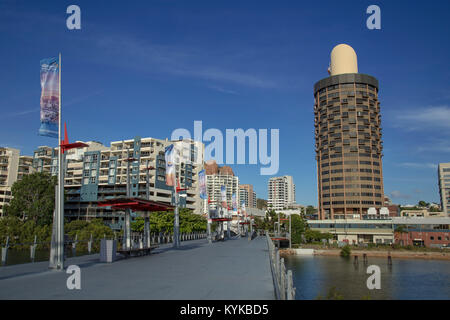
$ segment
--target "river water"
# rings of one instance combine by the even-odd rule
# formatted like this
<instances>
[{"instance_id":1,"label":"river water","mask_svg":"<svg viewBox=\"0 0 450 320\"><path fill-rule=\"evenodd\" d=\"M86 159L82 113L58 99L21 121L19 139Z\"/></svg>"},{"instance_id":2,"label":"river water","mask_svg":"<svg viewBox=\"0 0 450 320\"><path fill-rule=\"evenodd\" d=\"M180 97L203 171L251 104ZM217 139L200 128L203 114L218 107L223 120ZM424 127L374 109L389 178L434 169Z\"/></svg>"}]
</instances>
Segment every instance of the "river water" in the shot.
<instances>
[{"instance_id":1,"label":"river water","mask_svg":"<svg viewBox=\"0 0 450 320\"><path fill-rule=\"evenodd\" d=\"M294 283L296 290L296 300L306 299L311 300L318 299L319 295L324 299L333 287L345 299L370 299L374 300L385 299L413 300L418 299L450 299L450 261L409 259L393 259L392 266L388 265L386 258L375 258L369 257L367 266L361 260L356 266L353 262L353 258L348 258L324 256L286 256L285 260L286 268L292 270ZM380 266L381 274L381 289L368 290L366 282L371 275L366 273L367 268L370 264Z\"/></svg>"}]
</instances>

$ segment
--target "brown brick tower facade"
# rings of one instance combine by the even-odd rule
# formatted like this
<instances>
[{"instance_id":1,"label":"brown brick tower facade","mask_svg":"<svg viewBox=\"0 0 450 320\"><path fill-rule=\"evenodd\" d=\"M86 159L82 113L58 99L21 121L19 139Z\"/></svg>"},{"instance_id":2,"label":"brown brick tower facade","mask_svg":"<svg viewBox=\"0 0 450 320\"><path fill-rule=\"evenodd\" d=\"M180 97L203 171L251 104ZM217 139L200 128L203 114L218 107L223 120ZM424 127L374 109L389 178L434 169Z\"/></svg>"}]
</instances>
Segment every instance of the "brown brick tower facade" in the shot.
<instances>
[{"instance_id":1,"label":"brown brick tower facade","mask_svg":"<svg viewBox=\"0 0 450 320\"><path fill-rule=\"evenodd\" d=\"M315 105L314 103L315 125L316 155L318 173L318 192L319 214L320 219L357 218L363 218L370 207L379 208L383 206L384 197L382 167L382 144L381 135L380 104L378 100L378 80L371 76L357 73L356 56L351 48L347 46L353 52L356 66L356 73L346 73L334 74L331 69L331 76L317 82L314 87ZM333 61L333 53L338 46L333 50L331 67L339 64L339 58Z\"/></svg>"}]
</instances>

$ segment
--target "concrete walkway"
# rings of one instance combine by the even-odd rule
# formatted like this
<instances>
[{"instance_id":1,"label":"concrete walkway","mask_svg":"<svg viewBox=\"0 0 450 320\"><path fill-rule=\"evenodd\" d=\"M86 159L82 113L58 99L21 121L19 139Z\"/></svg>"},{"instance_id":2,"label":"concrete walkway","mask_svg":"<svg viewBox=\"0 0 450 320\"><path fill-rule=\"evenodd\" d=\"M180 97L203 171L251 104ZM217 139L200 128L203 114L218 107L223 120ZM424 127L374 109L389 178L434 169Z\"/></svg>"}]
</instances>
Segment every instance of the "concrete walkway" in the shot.
<instances>
[{"instance_id":1,"label":"concrete walkway","mask_svg":"<svg viewBox=\"0 0 450 320\"><path fill-rule=\"evenodd\" d=\"M274 299L274 292L266 239L265 237L258 237L249 243L246 238L236 239L208 244L206 239L182 242L179 250L172 249L171 244L162 246L149 256L137 257L117 261L113 263L100 263L98 254L68 259L66 266L76 264L81 268L81 290L68 290L66 284L67 279L70 275L64 272L48 270L48 262L0 267L0 299L163 299L189 299L198 300L209 299L230 300L253 299Z\"/></svg>"}]
</instances>

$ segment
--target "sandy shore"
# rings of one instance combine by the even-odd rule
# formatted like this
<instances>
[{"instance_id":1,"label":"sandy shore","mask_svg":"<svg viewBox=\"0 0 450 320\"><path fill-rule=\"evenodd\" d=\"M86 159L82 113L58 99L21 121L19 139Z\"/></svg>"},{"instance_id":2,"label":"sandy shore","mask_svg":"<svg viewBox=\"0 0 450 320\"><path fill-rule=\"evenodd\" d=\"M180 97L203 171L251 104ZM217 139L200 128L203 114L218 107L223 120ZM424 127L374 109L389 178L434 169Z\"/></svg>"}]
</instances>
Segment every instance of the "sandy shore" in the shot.
<instances>
[{"instance_id":1,"label":"sandy shore","mask_svg":"<svg viewBox=\"0 0 450 320\"><path fill-rule=\"evenodd\" d=\"M413 259L442 260L446 260L450 261L450 252L425 252L403 251L399 251L393 250L389 252L384 250L352 250L351 257L358 256L361 260L364 253L369 257L376 257L387 258L390 252L392 259L398 258ZM314 249L314 255L323 256L340 256L340 249ZM296 255L296 252L294 250L286 249L281 249L279 254L283 256L288 255Z\"/></svg>"}]
</instances>

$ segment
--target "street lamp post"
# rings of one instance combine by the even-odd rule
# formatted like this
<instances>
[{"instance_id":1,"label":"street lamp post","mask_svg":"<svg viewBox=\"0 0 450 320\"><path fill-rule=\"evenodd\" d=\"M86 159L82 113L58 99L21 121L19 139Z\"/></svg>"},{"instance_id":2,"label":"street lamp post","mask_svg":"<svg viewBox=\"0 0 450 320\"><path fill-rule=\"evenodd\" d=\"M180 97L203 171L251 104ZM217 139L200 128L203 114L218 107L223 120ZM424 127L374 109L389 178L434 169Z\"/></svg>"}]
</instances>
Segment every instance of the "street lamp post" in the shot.
<instances>
[{"instance_id":1,"label":"street lamp post","mask_svg":"<svg viewBox=\"0 0 450 320\"><path fill-rule=\"evenodd\" d=\"M207 200L206 199L203 201L207 201L207 237L208 243L212 243L211 227L211 223L210 210L210 204L209 206L210 201L209 196Z\"/></svg>"},{"instance_id":2,"label":"street lamp post","mask_svg":"<svg viewBox=\"0 0 450 320\"><path fill-rule=\"evenodd\" d=\"M52 234L52 240L50 254L49 268L60 270L64 270L64 195L64 168L66 167L65 162L65 153L67 150L88 147L88 145L81 142L69 143L66 124L64 126L64 141L59 138L58 159L58 184L56 190L55 208ZM59 120L59 136L61 136L61 117Z\"/></svg>"},{"instance_id":3,"label":"street lamp post","mask_svg":"<svg viewBox=\"0 0 450 320\"><path fill-rule=\"evenodd\" d=\"M145 244L147 248L150 248L151 243L150 242L150 231L149 212L145 213L144 222L144 238L146 242ZM147 200L150 200L150 192L149 171L155 169L153 166L149 166L149 160L147 160L146 163L146 196Z\"/></svg>"},{"instance_id":4,"label":"street lamp post","mask_svg":"<svg viewBox=\"0 0 450 320\"><path fill-rule=\"evenodd\" d=\"M178 209L179 203L179 198L177 190L176 182L174 184L174 199L175 203L174 216L174 234L173 247L178 249L180 245L179 240L179 207ZM175 182L176 180L176 171L175 169Z\"/></svg>"},{"instance_id":5,"label":"street lamp post","mask_svg":"<svg viewBox=\"0 0 450 320\"><path fill-rule=\"evenodd\" d=\"M125 212L125 216L124 237L124 241L123 245L124 249L130 249L131 247L131 209L127 208ZM129 156L129 148L127 151L127 157L125 161L127 161L127 176L126 189L126 193L127 197L131 197L130 182L130 162L134 162L136 159L132 157Z\"/></svg>"}]
</instances>

